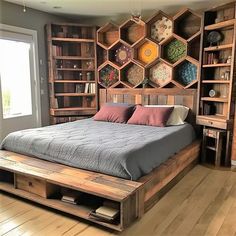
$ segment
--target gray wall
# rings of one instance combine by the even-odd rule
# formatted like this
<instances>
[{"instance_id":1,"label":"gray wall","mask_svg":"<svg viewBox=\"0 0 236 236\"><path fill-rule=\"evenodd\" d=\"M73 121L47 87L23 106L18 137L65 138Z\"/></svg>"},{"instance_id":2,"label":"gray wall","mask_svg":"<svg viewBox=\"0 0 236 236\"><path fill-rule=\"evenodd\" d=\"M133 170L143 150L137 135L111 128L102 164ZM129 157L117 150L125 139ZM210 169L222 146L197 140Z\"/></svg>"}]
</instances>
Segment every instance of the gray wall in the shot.
<instances>
[{"instance_id":1,"label":"gray wall","mask_svg":"<svg viewBox=\"0 0 236 236\"><path fill-rule=\"evenodd\" d=\"M52 15L39 11L28 8L24 14L22 6L13 4L0 0L0 23L15 26L29 29L36 30L38 35L38 44L39 60L42 60L42 65L39 65L39 70L40 74L39 77L43 79L40 84L40 89L45 94L41 94L41 101L42 123L44 126L49 124L49 109L48 94L47 71L47 63L46 46L45 33L44 28L45 24L52 22L56 22L67 21L64 18Z\"/></svg>"}]
</instances>

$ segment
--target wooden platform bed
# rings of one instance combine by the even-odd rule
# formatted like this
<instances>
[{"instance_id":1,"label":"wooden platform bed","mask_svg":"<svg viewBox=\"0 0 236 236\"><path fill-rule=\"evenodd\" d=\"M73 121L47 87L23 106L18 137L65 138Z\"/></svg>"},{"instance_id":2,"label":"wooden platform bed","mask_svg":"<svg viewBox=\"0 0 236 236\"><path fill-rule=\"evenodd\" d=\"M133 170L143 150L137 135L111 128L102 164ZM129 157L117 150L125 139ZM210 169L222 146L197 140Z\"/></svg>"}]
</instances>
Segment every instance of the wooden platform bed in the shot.
<instances>
[{"instance_id":1,"label":"wooden platform bed","mask_svg":"<svg viewBox=\"0 0 236 236\"><path fill-rule=\"evenodd\" d=\"M197 140L166 161L147 175L142 177L137 181L132 181L110 176L103 174L70 167L61 164L57 164L7 151L0 151L0 190L5 191L30 200L49 207L74 215L118 231L122 231L124 229L150 209L160 198L167 191L197 163L200 150L200 141ZM158 95L151 91L141 89L135 90L135 94L127 94L127 91L121 89L115 90L108 92L108 90L100 91L100 103L107 102L129 102L149 104L182 104L190 107L194 112L196 99L196 90L181 91L170 89L164 89ZM112 222L105 222L90 216L91 211L102 205L103 200L108 200L119 208L120 214L116 221ZM77 190L85 194L85 200L77 205L66 203L61 200L61 188Z\"/></svg>"}]
</instances>

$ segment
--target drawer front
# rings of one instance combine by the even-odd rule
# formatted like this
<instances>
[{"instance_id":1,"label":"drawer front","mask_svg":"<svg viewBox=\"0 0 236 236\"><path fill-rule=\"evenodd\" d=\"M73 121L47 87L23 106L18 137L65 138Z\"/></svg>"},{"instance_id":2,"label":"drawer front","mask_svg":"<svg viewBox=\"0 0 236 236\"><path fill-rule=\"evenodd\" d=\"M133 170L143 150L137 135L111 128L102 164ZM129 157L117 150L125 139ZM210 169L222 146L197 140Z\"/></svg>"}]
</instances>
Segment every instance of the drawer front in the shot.
<instances>
[{"instance_id":1,"label":"drawer front","mask_svg":"<svg viewBox=\"0 0 236 236\"><path fill-rule=\"evenodd\" d=\"M197 119L197 124L206 126L211 127L213 127L223 129L227 129L227 123L215 121L209 120L198 118Z\"/></svg>"},{"instance_id":2,"label":"drawer front","mask_svg":"<svg viewBox=\"0 0 236 236\"><path fill-rule=\"evenodd\" d=\"M47 197L47 193L46 188L47 190L47 184L45 180L37 179L32 177L21 175L16 174L16 188L19 189L32 193L33 193L42 197Z\"/></svg>"}]
</instances>

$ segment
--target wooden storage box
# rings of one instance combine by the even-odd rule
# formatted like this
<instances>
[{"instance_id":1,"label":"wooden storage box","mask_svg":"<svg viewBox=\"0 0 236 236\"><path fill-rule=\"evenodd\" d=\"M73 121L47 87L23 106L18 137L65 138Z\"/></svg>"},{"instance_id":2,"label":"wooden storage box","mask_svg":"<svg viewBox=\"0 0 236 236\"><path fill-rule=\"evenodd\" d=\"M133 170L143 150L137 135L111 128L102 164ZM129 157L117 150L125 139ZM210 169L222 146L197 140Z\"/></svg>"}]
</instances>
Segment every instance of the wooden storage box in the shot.
<instances>
[{"instance_id":1,"label":"wooden storage box","mask_svg":"<svg viewBox=\"0 0 236 236\"><path fill-rule=\"evenodd\" d=\"M54 185L46 182L46 180L39 179L28 176L16 174L15 177L15 188L29 192L40 196L46 198L50 197L50 196L56 192L57 186Z\"/></svg>"}]
</instances>

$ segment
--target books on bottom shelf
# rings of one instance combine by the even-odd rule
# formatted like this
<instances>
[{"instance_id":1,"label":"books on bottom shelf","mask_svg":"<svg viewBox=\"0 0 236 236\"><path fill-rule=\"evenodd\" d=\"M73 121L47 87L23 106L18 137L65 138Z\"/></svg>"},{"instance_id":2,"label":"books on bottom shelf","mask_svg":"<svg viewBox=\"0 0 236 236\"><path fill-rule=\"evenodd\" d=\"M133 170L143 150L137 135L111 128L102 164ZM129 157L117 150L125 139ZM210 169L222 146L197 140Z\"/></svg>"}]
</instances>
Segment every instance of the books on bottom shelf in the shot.
<instances>
[{"instance_id":1,"label":"books on bottom shelf","mask_svg":"<svg viewBox=\"0 0 236 236\"><path fill-rule=\"evenodd\" d=\"M111 222L117 219L118 216L120 211L119 210L119 205L115 204L117 203L111 204L107 204L107 202L106 200L103 204L103 206L101 206L94 211L91 212L90 215L91 216L95 218L97 220L99 220Z\"/></svg>"},{"instance_id":2,"label":"books on bottom shelf","mask_svg":"<svg viewBox=\"0 0 236 236\"><path fill-rule=\"evenodd\" d=\"M96 91L96 84L94 83L87 83L85 84L84 93L95 93Z\"/></svg>"},{"instance_id":3,"label":"books on bottom shelf","mask_svg":"<svg viewBox=\"0 0 236 236\"><path fill-rule=\"evenodd\" d=\"M67 191L63 193L61 200L64 202L72 204L76 204L74 205L78 204L79 199L80 200L82 193L77 191Z\"/></svg>"}]
</instances>

